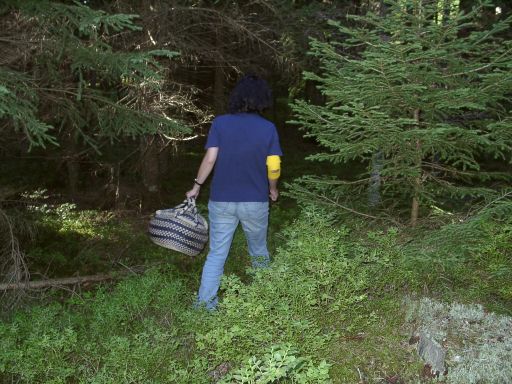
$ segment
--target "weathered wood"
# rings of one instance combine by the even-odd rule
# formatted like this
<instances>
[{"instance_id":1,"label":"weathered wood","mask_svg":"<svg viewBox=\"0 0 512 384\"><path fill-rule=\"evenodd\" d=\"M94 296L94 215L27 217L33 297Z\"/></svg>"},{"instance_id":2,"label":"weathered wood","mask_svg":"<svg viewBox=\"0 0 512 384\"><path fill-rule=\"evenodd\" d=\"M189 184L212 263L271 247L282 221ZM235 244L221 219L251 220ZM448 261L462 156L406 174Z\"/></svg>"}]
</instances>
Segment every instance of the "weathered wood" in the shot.
<instances>
[{"instance_id":1,"label":"weathered wood","mask_svg":"<svg viewBox=\"0 0 512 384\"><path fill-rule=\"evenodd\" d=\"M98 282L110 280L114 279L120 275L117 273L115 274L99 274L93 275L62 278L39 280L25 282L9 283L4 283L0 284L0 291L23 289L39 289L58 286L80 284L94 282Z\"/></svg>"},{"instance_id":2,"label":"weathered wood","mask_svg":"<svg viewBox=\"0 0 512 384\"><path fill-rule=\"evenodd\" d=\"M429 372L432 377L439 377L444 375L446 370L445 363L446 356L446 352L442 346L435 340L431 334L424 330L419 333L419 342L417 347L417 351L419 355L426 363L429 367L430 372Z\"/></svg>"},{"instance_id":3,"label":"weathered wood","mask_svg":"<svg viewBox=\"0 0 512 384\"><path fill-rule=\"evenodd\" d=\"M419 198L421 186L422 160L421 147L421 143L419 139L416 142L416 163L418 170L418 175L414 181L414 193L411 206L411 226L413 227L416 225L419 214ZM414 120L419 127L420 119L420 110L416 109L414 112Z\"/></svg>"}]
</instances>

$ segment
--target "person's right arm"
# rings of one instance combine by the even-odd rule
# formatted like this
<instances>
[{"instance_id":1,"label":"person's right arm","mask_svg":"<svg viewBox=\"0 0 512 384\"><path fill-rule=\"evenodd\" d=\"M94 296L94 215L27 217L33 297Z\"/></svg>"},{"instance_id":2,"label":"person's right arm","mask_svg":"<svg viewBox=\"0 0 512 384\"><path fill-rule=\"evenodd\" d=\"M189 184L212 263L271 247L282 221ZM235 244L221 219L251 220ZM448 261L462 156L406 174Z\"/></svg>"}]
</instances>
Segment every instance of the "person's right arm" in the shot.
<instances>
[{"instance_id":1,"label":"person's right arm","mask_svg":"<svg viewBox=\"0 0 512 384\"><path fill-rule=\"evenodd\" d=\"M194 182L193 188L186 193L186 198L197 198L199 194L200 187L206 180L210 174L215 164L217 157L219 149L218 147L211 147L207 149L201 164L198 171L197 176Z\"/></svg>"}]
</instances>

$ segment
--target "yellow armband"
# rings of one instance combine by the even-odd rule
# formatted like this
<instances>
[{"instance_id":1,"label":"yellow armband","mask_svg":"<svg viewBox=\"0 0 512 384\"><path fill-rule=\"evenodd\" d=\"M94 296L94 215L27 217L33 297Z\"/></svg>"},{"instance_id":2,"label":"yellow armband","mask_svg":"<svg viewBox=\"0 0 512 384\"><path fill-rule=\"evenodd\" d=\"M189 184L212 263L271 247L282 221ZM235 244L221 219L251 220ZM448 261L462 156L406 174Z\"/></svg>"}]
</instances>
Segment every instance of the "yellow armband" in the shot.
<instances>
[{"instance_id":1,"label":"yellow armband","mask_svg":"<svg viewBox=\"0 0 512 384\"><path fill-rule=\"evenodd\" d=\"M266 162L268 174L268 179L273 180L279 179L281 170L280 167L280 162L281 164L280 156L276 155L270 155L272 156L268 156Z\"/></svg>"}]
</instances>

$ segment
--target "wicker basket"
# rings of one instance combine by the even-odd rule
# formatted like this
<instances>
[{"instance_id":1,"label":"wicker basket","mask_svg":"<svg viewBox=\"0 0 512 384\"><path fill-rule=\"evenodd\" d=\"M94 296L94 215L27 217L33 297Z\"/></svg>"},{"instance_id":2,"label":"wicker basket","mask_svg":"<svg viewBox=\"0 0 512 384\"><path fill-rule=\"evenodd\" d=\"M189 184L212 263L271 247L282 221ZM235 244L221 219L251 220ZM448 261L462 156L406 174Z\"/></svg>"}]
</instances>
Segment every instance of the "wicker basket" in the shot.
<instances>
[{"instance_id":1,"label":"wicker basket","mask_svg":"<svg viewBox=\"0 0 512 384\"><path fill-rule=\"evenodd\" d=\"M208 224L205 218L199 214L194 199L187 199L182 204L170 209L158 210L150 221L149 226L149 231L150 239L157 245L183 253L190 256L195 256L201 252L205 245L208 239Z\"/></svg>"}]
</instances>

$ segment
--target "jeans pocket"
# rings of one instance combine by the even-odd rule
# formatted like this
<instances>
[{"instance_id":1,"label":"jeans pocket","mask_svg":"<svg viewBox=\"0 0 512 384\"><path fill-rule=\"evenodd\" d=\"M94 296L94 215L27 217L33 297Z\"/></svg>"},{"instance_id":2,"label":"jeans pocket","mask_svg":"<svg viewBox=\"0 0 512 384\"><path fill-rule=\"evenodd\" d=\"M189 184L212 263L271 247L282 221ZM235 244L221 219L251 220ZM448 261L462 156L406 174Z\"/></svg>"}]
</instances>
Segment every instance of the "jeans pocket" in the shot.
<instances>
[{"instance_id":1,"label":"jeans pocket","mask_svg":"<svg viewBox=\"0 0 512 384\"><path fill-rule=\"evenodd\" d=\"M269 206L268 202L245 202L242 209L244 217L250 219L262 219L268 216L269 210Z\"/></svg>"},{"instance_id":2,"label":"jeans pocket","mask_svg":"<svg viewBox=\"0 0 512 384\"><path fill-rule=\"evenodd\" d=\"M228 211L230 202L223 202L209 201L208 206L209 216L216 215L222 215L226 213Z\"/></svg>"}]
</instances>

